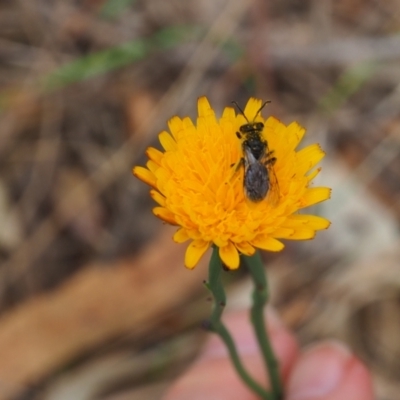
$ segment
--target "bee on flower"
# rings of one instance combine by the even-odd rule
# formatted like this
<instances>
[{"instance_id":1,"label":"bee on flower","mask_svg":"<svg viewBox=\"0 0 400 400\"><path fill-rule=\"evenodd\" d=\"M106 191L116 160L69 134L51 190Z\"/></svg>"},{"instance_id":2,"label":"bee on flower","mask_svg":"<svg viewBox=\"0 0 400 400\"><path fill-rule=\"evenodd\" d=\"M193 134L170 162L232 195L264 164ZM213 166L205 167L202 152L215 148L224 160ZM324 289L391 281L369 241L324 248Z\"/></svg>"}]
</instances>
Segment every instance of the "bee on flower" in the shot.
<instances>
[{"instance_id":1,"label":"bee on flower","mask_svg":"<svg viewBox=\"0 0 400 400\"><path fill-rule=\"evenodd\" d=\"M285 125L273 117L263 118L261 114L264 105L260 99L250 98L243 111L236 113L234 107L225 107L221 117L217 118L206 97L198 99L198 117L195 123L188 117L182 118L175 116L168 122L169 130L160 133L159 138L163 151L150 147L146 153L149 159L145 167L135 166L132 172L135 176L152 187L150 194L158 205L153 210L154 214L164 221L178 227L173 239L179 243L190 241L185 257L185 266L192 269L212 244L218 247L220 258L229 269L238 269L240 254L252 256L257 248L270 251L280 251L285 246L280 239L303 240L312 239L318 230L329 228L330 222L322 217L298 213L298 211L330 198L330 189L326 187L310 187L310 183L320 171L316 166L325 154L317 143L300 150L296 149L306 132L297 122Z\"/></svg>"},{"instance_id":2,"label":"bee on flower","mask_svg":"<svg viewBox=\"0 0 400 400\"><path fill-rule=\"evenodd\" d=\"M242 142L243 157L240 161L238 165L243 164L244 168L244 175L243 182L245 194L250 201L257 202L264 200L268 193L268 201L272 204L277 204L279 200L279 187L273 167L277 159L273 155L274 151L269 150L268 143L262 134L264 127L264 123L255 121L258 115L268 102L264 102L256 114L253 120L249 121L244 113L236 102L233 102L248 122L241 126L236 134L240 140L244 138Z\"/></svg>"}]
</instances>

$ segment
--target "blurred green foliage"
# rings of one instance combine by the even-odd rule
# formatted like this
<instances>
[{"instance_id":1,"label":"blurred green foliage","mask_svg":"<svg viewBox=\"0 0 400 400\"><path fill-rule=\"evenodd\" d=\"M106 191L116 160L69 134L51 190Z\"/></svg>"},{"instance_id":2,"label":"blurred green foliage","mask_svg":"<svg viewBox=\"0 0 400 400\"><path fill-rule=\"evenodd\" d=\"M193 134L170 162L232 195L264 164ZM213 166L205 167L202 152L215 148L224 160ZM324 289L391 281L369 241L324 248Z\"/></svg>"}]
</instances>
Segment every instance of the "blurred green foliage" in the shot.
<instances>
[{"instance_id":1,"label":"blurred green foliage","mask_svg":"<svg viewBox=\"0 0 400 400\"><path fill-rule=\"evenodd\" d=\"M100 10L100 15L105 18L115 18L121 13L129 6L135 2L135 0L107 0L103 5Z\"/></svg>"},{"instance_id":2,"label":"blurred green foliage","mask_svg":"<svg viewBox=\"0 0 400 400\"><path fill-rule=\"evenodd\" d=\"M326 114L331 114L343 106L346 101L362 87L365 83L371 79L378 67L378 63L366 62L345 69L336 82L323 97L319 100L319 109Z\"/></svg>"},{"instance_id":3,"label":"blurred green foliage","mask_svg":"<svg viewBox=\"0 0 400 400\"><path fill-rule=\"evenodd\" d=\"M90 54L70 62L60 67L45 77L42 82L44 90L53 90L105 73L141 60L154 52L166 50L173 48L185 42L193 41L198 42L204 37L205 31L204 27L189 26L188 25L167 27L156 32L151 36L146 38L139 38L129 42L118 45L109 49ZM230 60L235 61L243 55L244 49L232 40L222 46L221 49L227 55Z\"/></svg>"},{"instance_id":4,"label":"blurred green foliage","mask_svg":"<svg viewBox=\"0 0 400 400\"><path fill-rule=\"evenodd\" d=\"M46 90L58 89L67 85L87 79L116 69L144 59L148 55L155 51L164 50L177 46L183 42L198 38L200 35L198 28L183 26L176 26L163 29L148 38L139 38L129 42L118 45L109 49L90 54L70 62L60 67L43 79L43 88Z\"/></svg>"}]
</instances>

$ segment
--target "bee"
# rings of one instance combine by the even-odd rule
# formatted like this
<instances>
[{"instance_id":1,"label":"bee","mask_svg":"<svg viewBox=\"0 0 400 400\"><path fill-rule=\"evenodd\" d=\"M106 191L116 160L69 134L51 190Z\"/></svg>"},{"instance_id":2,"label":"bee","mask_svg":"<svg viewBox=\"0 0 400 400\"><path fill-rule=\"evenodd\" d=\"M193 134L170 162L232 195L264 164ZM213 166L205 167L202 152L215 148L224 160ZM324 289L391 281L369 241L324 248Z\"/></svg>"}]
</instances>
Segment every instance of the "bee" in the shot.
<instances>
[{"instance_id":1,"label":"bee","mask_svg":"<svg viewBox=\"0 0 400 400\"><path fill-rule=\"evenodd\" d=\"M279 200L279 185L273 167L276 162L276 158L273 151L269 149L267 140L262 135L264 124L255 120L261 111L270 101L266 101L262 105L254 117L252 121L249 121L244 113L237 103L233 102L238 109L246 119L247 123L241 126L236 134L238 138L242 140L242 145L243 156L239 163L237 168L244 165L244 173L243 184L245 196L251 201L256 203L260 202L266 198L272 205L276 205Z\"/></svg>"}]
</instances>

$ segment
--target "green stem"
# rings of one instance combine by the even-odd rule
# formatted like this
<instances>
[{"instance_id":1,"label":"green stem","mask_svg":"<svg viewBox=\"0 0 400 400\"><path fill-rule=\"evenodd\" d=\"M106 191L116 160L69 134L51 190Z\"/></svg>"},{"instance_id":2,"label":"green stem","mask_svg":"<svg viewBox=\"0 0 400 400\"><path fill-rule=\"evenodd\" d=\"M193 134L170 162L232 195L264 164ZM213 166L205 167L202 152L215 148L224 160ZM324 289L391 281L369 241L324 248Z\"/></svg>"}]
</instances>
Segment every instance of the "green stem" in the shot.
<instances>
[{"instance_id":1,"label":"green stem","mask_svg":"<svg viewBox=\"0 0 400 400\"><path fill-rule=\"evenodd\" d=\"M275 356L266 330L264 310L269 298L269 295L266 276L261 258L257 251L253 256L243 256L254 283L255 288L252 295L253 303L251 310L251 319L255 332L264 360L271 384L272 390L273 400L281 400L283 397L283 390L279 372L279 367L278 362Z\"/></svg>"},{"instance_id":2,"label":"green stem","mask_svg":"<svg viewBox=\"0 0 400 400\"><path fill-rule=\"evenodd\" d=\"M209 281L207 286L212 293L214 298L212 313L210 319L210 330L218 334L226 346L228 350L231 359L237 372L246 385L263 399L272 400L271 395L263 388L248 374L243 365L238 354L234 341L225 326L221 321L221 317L226 304L226 295L221 280L222 264L219 255L218 247L214 247L209 266Z\"/></svg>"}]
</instances>

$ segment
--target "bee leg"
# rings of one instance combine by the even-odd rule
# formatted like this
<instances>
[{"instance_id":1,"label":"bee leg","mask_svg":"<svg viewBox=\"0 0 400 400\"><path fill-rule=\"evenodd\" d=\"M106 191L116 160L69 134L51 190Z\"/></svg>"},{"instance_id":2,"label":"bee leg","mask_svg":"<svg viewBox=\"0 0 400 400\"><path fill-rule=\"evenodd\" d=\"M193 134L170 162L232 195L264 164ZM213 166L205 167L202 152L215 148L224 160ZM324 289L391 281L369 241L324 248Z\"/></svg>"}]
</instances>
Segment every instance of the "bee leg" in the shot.
<instances>
[{"instance_id":1,"label":"bee leg","mask_svg":"<svg viewBox=\"0 0 400 400\"><path fill-rule=\"evenodd\" d=\"M268 159L264 162L264 165L269 166L267 165L272 165L272 166L276 163L277 159L276 157L272 157Z\"/></svg>"},{"instance_id":2,"label":"bee leg","mask_svg":"<svg viewBox=\"0 0 400 400\"><path fill-rule=\"evenodd\" d=\"M238 171L240 167L245 165L245 160L243 156L238 162L236 165L235 172L237 172Z\"/></svg>"},{"instance_id":3,"label":"bee leg","mask_svg":"<svg viewBox=\"0 0 400 400\"><path fill-rule=\"evenodd\" d=\"M229 180L232 180L235 176L242 165L244 166L245 160L243 157L236 163L231 164L231 166L233 169L232 175L230 176Z\"/></svg>"},{"instance_id":4,"label":"bee leg","mask_svg":"<svg viewBox=\"0 0 400 400\"><path fill-rule=\"evenodd\" d=\"M268 151L265 156L268 158L270 158L274 152L274 150L270 150L272 151Z\"/></svg>"},{"instance_id":5,"label":"bee leg","mask_svg":"<svg viewBox=\"0 0 400 400\"><path fill-rule=\"evenodd\" d=\"M241 133L237 131L236 134L236 135L240 140L242 137Z\"/></svg>"},{"instance_id":6,"label":"bee leg","mask_svg":"<svg viewBox=\"0 0 400 400\"><path fill-rule=\"evenodd\" d=\"M243 158L242 158L236 163L234 163L229 166L231 167L235 167L234 170L234 174L235 174L243 164L244 167L245 163L245 159Z\"/></svg>"}]
</instances>

